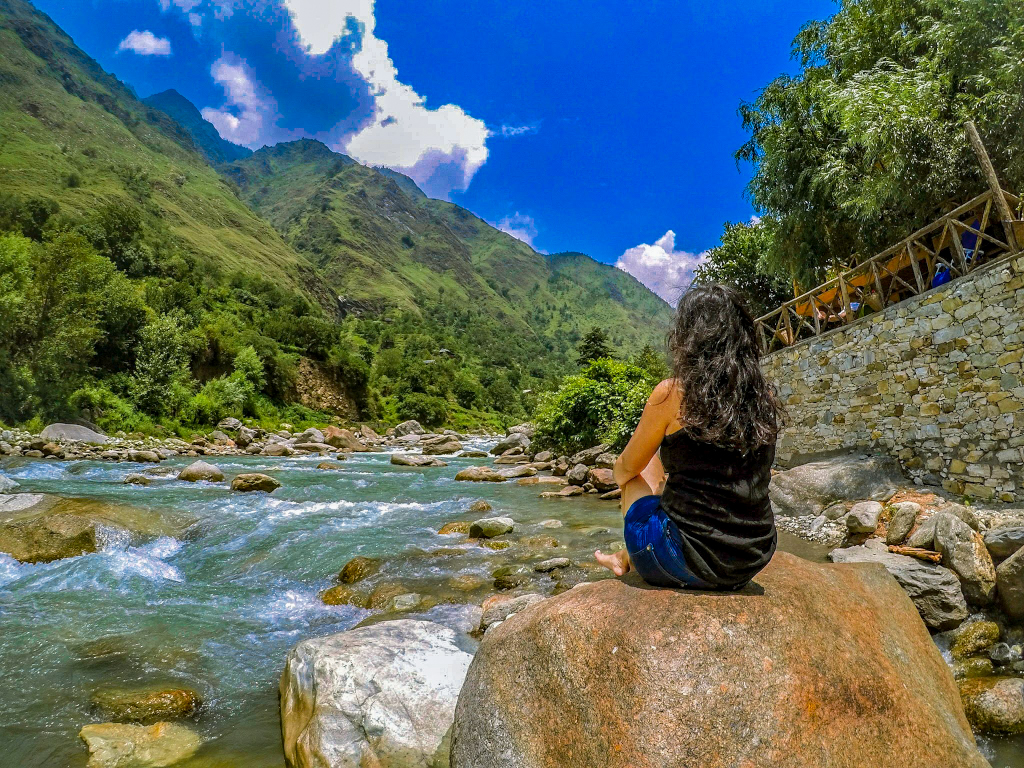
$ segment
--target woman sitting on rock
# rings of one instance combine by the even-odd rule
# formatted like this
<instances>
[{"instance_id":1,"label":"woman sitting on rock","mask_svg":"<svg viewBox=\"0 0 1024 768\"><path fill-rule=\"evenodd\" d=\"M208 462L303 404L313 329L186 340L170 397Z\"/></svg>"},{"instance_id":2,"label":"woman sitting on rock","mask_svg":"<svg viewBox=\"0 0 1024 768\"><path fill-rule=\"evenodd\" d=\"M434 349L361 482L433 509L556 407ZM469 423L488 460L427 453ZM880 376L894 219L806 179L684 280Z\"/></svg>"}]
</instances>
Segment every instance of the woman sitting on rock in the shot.
<instances>
[{"instance_id":1,"label":"woman sitting on rock","mask_svg":"<svg viewBox=\"0 0 1024 768\"><path fill-rule=\"evenodd\" d=\"M638 427L614 467L614 476L622 491L625 549L613 554L594 553L600 563L620 576L633 568L647 583L662 587L724 590L741 588L769 562L776 548L777 537L768 491L782 411L774 389L759 368L760 349L753 320L739 292L723 285L692 286L681 298L670 338L674 376L658 384L646 405Z\"/></svg>"}]
</instances>

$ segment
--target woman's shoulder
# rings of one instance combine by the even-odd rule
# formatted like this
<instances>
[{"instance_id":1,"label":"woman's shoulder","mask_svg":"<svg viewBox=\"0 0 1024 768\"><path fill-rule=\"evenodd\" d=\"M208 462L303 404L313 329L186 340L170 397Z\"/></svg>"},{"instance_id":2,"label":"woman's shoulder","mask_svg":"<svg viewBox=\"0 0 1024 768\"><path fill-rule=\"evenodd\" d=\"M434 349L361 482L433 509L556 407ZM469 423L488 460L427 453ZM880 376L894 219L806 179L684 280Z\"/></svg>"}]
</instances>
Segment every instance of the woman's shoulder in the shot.
<instances>
[{"instance_id":1,"label":"woman's shoulder","mask_svg":"<svg viewBox=\"0 0 1024 768\"><path fill-rule=\"evenodd\" d=\"M682 393L681 386L677 379L673 378L669 378L662 381L655 386L648 401L653 405L671 407L676 410L682 398Z\"/></svg>"}]
</instances>

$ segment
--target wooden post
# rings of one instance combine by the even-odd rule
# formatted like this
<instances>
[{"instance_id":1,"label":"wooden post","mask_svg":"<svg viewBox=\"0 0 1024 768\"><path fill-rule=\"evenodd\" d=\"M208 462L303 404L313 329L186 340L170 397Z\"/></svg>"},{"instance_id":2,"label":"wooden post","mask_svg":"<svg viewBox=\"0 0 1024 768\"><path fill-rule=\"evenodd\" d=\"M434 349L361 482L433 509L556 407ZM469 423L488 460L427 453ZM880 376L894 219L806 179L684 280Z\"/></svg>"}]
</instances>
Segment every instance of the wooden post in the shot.
<instances>
[{"instance_id":1,"label":"wooden post","mask_svg":"<svg viewBox=\"0 0 1024 768\"><path fill-rule=\"evenodd\" d=\"M843 321L845 325L854 321L847 283L841 273L838 278L840 287L841 297L843 305Z\"/></svg>"},{"instance_id":2,"label":"wooden post","mask_svg":"<svg viewBox=\"0 0 1024 768\"><path fill-rule=\"evenodd\" d=\"M1013 223L1014 217L1011 212L994 168L975 125L973 121L967 121L965 127L968 138L981 165L983 173L995 199L995 203L1003 225L1007 240L1012 252L1016 253L1018 250Z\"/></svg>"}]
</instances>

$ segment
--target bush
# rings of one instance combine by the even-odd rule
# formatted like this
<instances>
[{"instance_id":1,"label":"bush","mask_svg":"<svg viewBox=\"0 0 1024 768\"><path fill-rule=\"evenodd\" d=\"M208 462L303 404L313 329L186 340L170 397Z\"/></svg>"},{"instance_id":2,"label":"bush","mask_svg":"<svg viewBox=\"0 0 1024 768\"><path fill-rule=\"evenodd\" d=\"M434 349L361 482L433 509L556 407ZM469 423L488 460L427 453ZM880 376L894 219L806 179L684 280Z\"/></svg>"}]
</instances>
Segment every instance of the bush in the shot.
<instances>
[{"instance_id":1,"label":"bush","mask_svg":"<svg viewBox=\"0 0 1024 768\"><path fill-rule=\"evenodd\" d=\"M398 404L397 413L400 419L405 420L414 419L425 425L438 425L444 423L449 417L449 405L446 400L436 396L428 395L421 393L411 392L401 395Z\"/></svg>"},{"instance_id":2,"label":"bush","mask_svg":"<svg viewBox=\"0 0 1024 768\"><path fill-rule=\"evenodd\" d=\"M535 421L537 428L536 439L540 444L565 453L572 453L605 441L618 450L623 447L637 426L646 401L657 382L648 372L632 364L604 358L591 362L579 374L565 377L557 391L541 396Z\"/></svg>"},{"instance_id":3,"label":"bush","mask_svg":"<svg viewBox=\"0 0 1024 768\"><path fill-rule=\"evenodd\" d=\"M136 405L144 411L158 416L169 412L172 401L172 385L187 378L187 357L182 329L177 319L164 314L144 328L136 352L135 372L130 385L131 396Z\"/></svg>"},{"instance_id":4,"label":"bush","mask_svg":"<svg viewBox=\"0 0 1024 768\"><path fill-rule=\"evenodd\" d=\"M131 403L115 394L103 385L86 385L73 392L68 399L69 406L84 417L101 428L105 432L112 433L121 430L128 432L150 432L154 429L152 422L133 407Z\"/></svg>"}]
</instances>

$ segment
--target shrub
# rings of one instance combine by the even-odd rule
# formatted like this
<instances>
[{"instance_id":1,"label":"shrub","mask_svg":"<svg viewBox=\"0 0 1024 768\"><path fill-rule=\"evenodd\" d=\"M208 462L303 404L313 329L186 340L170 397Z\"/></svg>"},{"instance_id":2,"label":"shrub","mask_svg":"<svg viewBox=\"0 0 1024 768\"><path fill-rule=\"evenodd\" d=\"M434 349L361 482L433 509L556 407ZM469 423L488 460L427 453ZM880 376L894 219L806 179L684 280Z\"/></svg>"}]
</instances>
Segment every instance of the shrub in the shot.
<instances>
[{"instance_id":1,"label":"shrub","mask_svg":"<svg viewBox=\"0 0 1024 768\"><path fill-rule=\"evenodd\" d=\"M70 407L106 432L112 433L121 430L128 432L152 432L153 425L151 421L133 407L131 403L115 394L103 385L87 385L80 388L70 395L68 402Z\"/></svg>"},{"instance_id":2,"label":"shrub","mask_svg":"<svg viewBox=\"0 0 1024 768\"><path fill-rule=\"evenodd\" d=\"M449 405L446 400L436 396L413 392L409 392L402 395L399 399L397 410L398 417L403 420L414 419L426 425L438 425L444 423L449 417Z\"/></svg>"},{"instance_id":3,"label":"shrub","mask_svg":"<svg viewBox=\"0 0 1024 768\"><path fill-rule=\"evenodd\" d=\"M187 377L187 356L182 329L177 319L167 314L159 317L144 328L136 352L135 372L130 385L130 393L137 406L144 411L158 416L169 412L172 404L172 386Z\"/></svg>"},{"instance_id":4,"label":"shrub","mask_svg":"<svg viewBox=\"0 0 1024 768\"><path fill-rule=\"evenodd\" d=\"M535 421L537 428L536 439L542 444L566 453L572 453L605 441L618 450L623 447L637 426L646 401L657 382L648 372L632 364L604 358L590 362L579 374L566 377L557 390L541 397Z\"/></svg>"}]
</instances>

